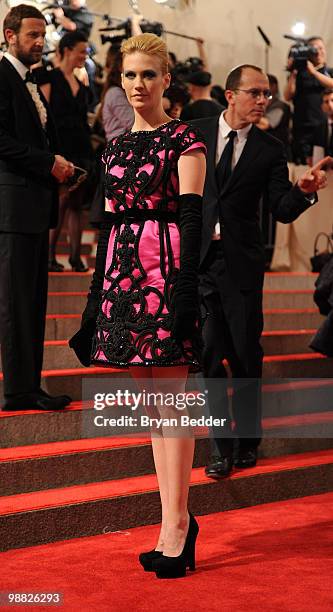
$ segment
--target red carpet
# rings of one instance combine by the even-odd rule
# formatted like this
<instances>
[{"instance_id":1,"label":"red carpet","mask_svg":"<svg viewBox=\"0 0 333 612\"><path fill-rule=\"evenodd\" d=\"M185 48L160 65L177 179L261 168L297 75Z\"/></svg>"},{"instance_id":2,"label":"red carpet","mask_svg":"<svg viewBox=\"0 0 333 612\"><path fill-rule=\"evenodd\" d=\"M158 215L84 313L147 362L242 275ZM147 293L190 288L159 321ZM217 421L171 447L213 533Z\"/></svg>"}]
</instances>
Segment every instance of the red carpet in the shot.
<instances>
[{"instance_id":1,"label":"red carpet","mask_svg":"<svg viewBox=\"0 0 333 612\"><path fill-rule=\"evenodd\" d=\"M200 531L197 552L197 571L187 578L174 581L160 581L152 574L144 573L136 561L139 551L151 548L156 538L158 526L137 528L123 533L102 534L107 530L107 518L101 528L100 536L11 551L0 554L1 571L0 591L39 592L62 592L65 600L60 610L88 612L126 611L193 612L197 610L211 612L306 612L327 612L333 609L332 585L333 575L332 561L333 541L332 523L333 511L333 493L199 517ZM0 610L26 609L51 610L46 606L20 607L6 606Z\"/></svg>"}]
</instances>

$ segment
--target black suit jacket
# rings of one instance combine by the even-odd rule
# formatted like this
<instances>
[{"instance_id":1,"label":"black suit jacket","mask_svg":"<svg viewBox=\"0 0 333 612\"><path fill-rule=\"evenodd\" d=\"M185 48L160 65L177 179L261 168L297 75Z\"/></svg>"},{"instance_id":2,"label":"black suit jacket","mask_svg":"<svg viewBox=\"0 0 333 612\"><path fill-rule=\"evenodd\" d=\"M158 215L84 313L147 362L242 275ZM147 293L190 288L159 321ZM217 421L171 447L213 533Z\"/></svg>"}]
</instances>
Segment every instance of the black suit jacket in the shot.
<instances>
[{"instance_id":1,"label":"black suit jacket","mask_svg":"<svg viewBox=\"0 0 333 612\"><path fill-rule=\"evenodd\" d=\"M328 120L326 117L319 126L315 129L313 136L313 145L323 147L325 151L325 155L331 155L333 151L331 149L331 144L330 139L331 141L329 130Z\"/></svg>"},{"instance_id":2,"label":"black suit jacket","mask_svg":"<svg viewBox=\"0 0 333 612\"><path fill-rule=\"evenodd\" d=\"M227 270L233 281L242 289L247 290L262 287L264 271L264 247L259 222L259 206L262 195L267 193L270 207L275 219L284 223L292 222L311 205L297 186L293 186L289 180L286 156L282 143L253 125L250 131L241 156L229 180L219 192L215 176L215 162L219 117L213 117L192 122L203 132L207 145L207 170L204 194L203 217L203 236L201 254L201 263L205 258L209 248L216 218L217 205L220 211L221 225Z\"/></svg>"},{"instance_id":3,"label":"black suit jacket","mask_svg":"<svg viewBox=\"0 0 333 612\"><path fill-rule=\"evenodd\" d=\"M48 228L56 225L57 221L58 201L58 188L57 183L50 174L54 161L54 155L50 150L56 150L57 142L55 129L48 112L47 131L43 130L35 105L25 83L15 69L7 59L3 58L0 62L0 231L11 232L36 233L44 231ZM46 108L48 103L43 98Z\"/></svg>"}]
</instances>

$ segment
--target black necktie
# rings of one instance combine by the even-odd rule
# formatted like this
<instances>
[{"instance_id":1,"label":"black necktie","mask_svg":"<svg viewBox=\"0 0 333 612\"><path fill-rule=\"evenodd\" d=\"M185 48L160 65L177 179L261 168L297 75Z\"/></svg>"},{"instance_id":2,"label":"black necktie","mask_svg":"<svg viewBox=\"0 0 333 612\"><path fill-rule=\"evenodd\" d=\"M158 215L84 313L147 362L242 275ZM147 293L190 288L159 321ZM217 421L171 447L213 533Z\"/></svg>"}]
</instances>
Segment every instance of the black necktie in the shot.
<instances>
[{"instance_id":1,"label":"black necktie","mask_svg":"<svg viewBox=\"0 0 333 612\"><path fill-rule=\"evenodd\" d=\"M220 190L222 189L231 175L232 169L232 161L233 151L234 139L237 135L237 131L230 131L228 135L228 142L223 151L220 159L216 167L215 171L217 184Z\"/></svg>"}]
</instances>

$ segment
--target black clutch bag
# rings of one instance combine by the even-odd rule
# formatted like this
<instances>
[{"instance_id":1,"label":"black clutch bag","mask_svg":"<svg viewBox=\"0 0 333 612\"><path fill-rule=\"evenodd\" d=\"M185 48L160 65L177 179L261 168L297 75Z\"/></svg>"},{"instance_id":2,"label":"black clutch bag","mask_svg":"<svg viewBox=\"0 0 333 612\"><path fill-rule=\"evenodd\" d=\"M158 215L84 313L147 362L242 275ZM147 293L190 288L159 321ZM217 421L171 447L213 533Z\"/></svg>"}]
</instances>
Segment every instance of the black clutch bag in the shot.
<instances>
[{"instance_id":1,"label":"black clutch bag","mask_svg":"<svg viewBox=\"0 0 333 612\"><path fill-rule=\"evenodd\" d=\"M73 349L77 356L80 362L85 366L89 366L91 362L92 342L96 327L96 319L88 319L82 326L79 330L69 341L69 346Z\"/></svg>"}]
</instances>

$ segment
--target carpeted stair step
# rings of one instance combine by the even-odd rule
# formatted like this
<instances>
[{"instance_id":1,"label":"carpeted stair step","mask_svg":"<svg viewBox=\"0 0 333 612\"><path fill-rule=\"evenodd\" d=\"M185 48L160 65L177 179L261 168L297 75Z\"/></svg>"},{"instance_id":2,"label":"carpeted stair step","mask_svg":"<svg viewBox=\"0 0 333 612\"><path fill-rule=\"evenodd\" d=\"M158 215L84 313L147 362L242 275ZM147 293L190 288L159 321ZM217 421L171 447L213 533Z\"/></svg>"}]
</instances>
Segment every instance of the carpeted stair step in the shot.
<instances>
[{"instance_id":1,"label":"carpeted stair step","mask_svg":"<svg viewBox=\"0 0 333 612\"><path fill-rule=\"evenodd\" d=\"M87 293L89 289L92 277L91 273L77 273L69 271L65 271L63 272L50 272L48 276L48 288L49 292L70 291L83 291Z\"/></svg>"},{"instance_id":2,"label":"carpeted stair step","mask_svg":"<svg viewBox=\"0 0 333 612\"><path fill-rule=\"evenodd\" d=\"M264 365L263 376L267 378L304 378L331 377L333 370L333 359L324 356L320 354L311 352L312 353L279 355L273 355L264 357Z\"/></svg>"},{"instance_id":3,"label":"carpeted stair step","mask_svg":"<svg viewBox=\"0 0 333 612\"><path fill-rule=\"evenodd\" d=\"M101 481L126 478L154 472L150 440L142 434L142 437L136 436L125 438L116 437L81 439L51 443L0 449L0 496ZM333 427L333 415L328 412L314 415L298 415L297 417L269 418L263 420L264 438L259 450L259 458L265 458L287 454L332 449ZM197 438L195 450L194 467L205 466L210 455L210 444L206 433L198 431L201 435Z\"/></svg>"},{"instance_id":4,"label":"carpeted stair step","mask_svg":"<svg viewBox=\"0 0 333 612\"><path fill-rule=\"evenodd\" d=\"M278 330L264 331L261 340L262 347L266 356L275 355L280 355L311 352L313 351L309 346L310 342L317 330L315 329L303 329L299 330Z\"/></svg>"},{"instance_id":5,"label":"carpeted stair step","mask_svg":"<svg viewBox=\"0 0 333 612\"><path fill-rule=\"evenodd\" d=\"M68 292L61 291L57 292L48 292L47 311L48 314L82 314L87 302L87 291L75 291Z\"/></svg>"},{"instance_id":6,"label":"carpeted stair step","mask_svg":"<svg viewBox=\"0 0 333 612\"><path fill-rule=\"evenodd\" d=\"M266 356L313 352L309 347L309 343L316 330L294 330L296 331L276 332L264 332L262 340L262 345ZM67 340L49 340L44 343L44 358L43 369L49 369L76 368L81 366L73 350L69 348Z\"/></svg>"},{"instance_id":7,"label":"carpeted stair step","mask_svg":"<svg viewBox=\"0 0 333 612\"><path fill-rule=\"evenodd\" d=\"M155 475L147 475L137 477L48 490L7 496L0 498L0 545L2 551L50 542L120 530L125 530L135 526L160 522L160 502ZM333 452L328 450L260 460L256 467L243 471L235 471L230 478L216 483L206 478L202 468L197 468L192 471L190 494L190 507L195 514L205 514L322 493L330 491L332 487L333 469Z\"/></svg>"},{"instance_id":8,"label":"carpeted stair step","mask_svg":"<svg viewBox=\"0 0 333 612\"><path fill-rule=\"evenodd\" d=\"M309 347L309 343L316 330L298 330L291 332L265 332L262 339L262 343L265 355L268 356L273 355L294 354L298 352L303 353L307 352L312 353ZM68 345L68 340L47 340L44 344L44 355L43 370L49 370L75 368L81 367L81 365L72 349ZM78 329L79 325L79 321L75 320L76 324Z\"/></svg>"},{"instance_id":9,"label":"carpeted stair step","mask_svg":"<svg viewBox=\"0 0 333 612\"><path fill-rule=\"evenodd\" d=\"M69 339L77 332L80 327L82 313L78 313L76 314L48 314L46 317L46 321L45 340L59 340L63 341Z\"/></svg>"},{"instance_id":10,"label":"carpeted stair step","mask_svg":"<svg viewBox=\"0 0 333 612\"><path fill-rule=\"evenodd\" d=\"M316 330L295 330L297 331L275 332L265 332L262 339L262 345L266 356L313 352L309 347L309 343ZM44 342L44 356L43 369L49 369L76 368L81 366L73 350L69 348L67 340L50 340Z\"/></svg>"},{"instance_id":11,"label":"carpeted stair step","mask_svg":"<svg viewBox=\"0 0 333 612\"><path fill-rule=\"evenodd\" d=\"M332 376L333 366L333 360L316 353L303 353L305 354L283 355L274 355L264 357L263 377L267 379L310 378L326 378ZM98 377L107 379L116 375L128 376L128 370L96 367L84 368L78 362L74 368L59 368L52 370L42 370L42 383L45 389L53 395L68 394L76 401L82 399L82 379ZM2 375L0 372L0 399L3 395Z\"/></svg>"},{"instance_id":12,"label":"carpeted stair step","mask_svg":"<svg viewBox=\"0 0 333 612\"><path fill-rule=\"evenodd\" d=\"M295 310L275 309L264 311L265 323L265 331L287 332L291 330L299 332L303 332L308 329L315 332L325 319L319 313L317 309L305 309ZM62 340L70 338L79 328L82 313L72 314L63 314L56 313L47 315L46 322L46 331L45 340Z\"/></svg>"},{"instance_id":13,"label":"carpeted stair step","mask_svg":"<svg viewBox=\"0 0 333 612\"><path fill-rule=\"evenodd\" d=\"M287 308L267 309L264 310L264 330L279 330L302 329L317 329L322 323L324 319L320 314L317 308L313 307L314 308L307 308L291 309Z\"/></svg>"},{"instance_id":14,"label":"carpeted stair step","mask_svg":"<svg viewBox=\"0 0 333 612\"><path fill-rule=\"evenodd\" d=\"M264 311L264 331L277 331L300 330L308 329L317 330L325 318L321 316L316 308L308 309L270 309ZM82 312L75 314L52 313L47 316L46 325L46 332L45 339L50 340L61 340L69 338L78 330L77 326L80 322ZM85 306L86 301L86 295L79 298Z\"/></svg>"},{"instance_id":15,"label":"carpeted stair step","mask_svg":"<svg viewBox=\"0 0 333 612\"><path fill-rule=\"evenodd\" d=\"M313 300L313 292L307 292L303 291L299 292L290 291L286 292L276 291L264 292L264 305L266 309L296 309L315 308ZM48 298L47 312L50 313L82 313L86 303L87 289L80 291L67 290L65 291L49 291Z\"/></svg>"},{"instance_id":16,"label":"carpeted stair step","mask_svg":"<svg viewBox=\"0 0 333 612\"><path fill-rule=\"evenodd\" d=\"M302 272L304 273L298 272L291 273L283 272L266 272L264 280L264 289L273 290L281 289L282 290L314 290L315 282L318 276L318 273Z\"/></svg>"},{"instance_id":17,"label":"carpeted stair step","mask_svg":"<svg viewBox=\"0 0 333 612\"><path fill-rule=\"evenodd\" d=\"M299 290L291 289L281 290L283 289L269 290L264 289L263 302L264 309L286 308L289 309L296 308L294 309L305 308L314 308L315 304L313 298L313 290Z\"/></svg>"},{"instance_id":18,"label":"carpeted stair step","mask_svg":"<svg viewBox=\"0 0 333 612\"><path fill-rule=\"evenodd\" d=\"M281 355L301 353L312 353L309 344L316 330L292 330L280 331L264 332L262 339L262 344L266 357L273 355ZM77 368L82 367L73 350L68 347L68 340L46 340L44 344L44 354L43 369L48 370ZM47 336L53 335L57 335L53 319L49 319L47 327ZM73 325L73 334L80 327L80 317L71 320L71 325ZM63 318L59 323L63 326ZM1 357L0 359L0 370L1 368Z\"/></svg>"}]
</instances>

